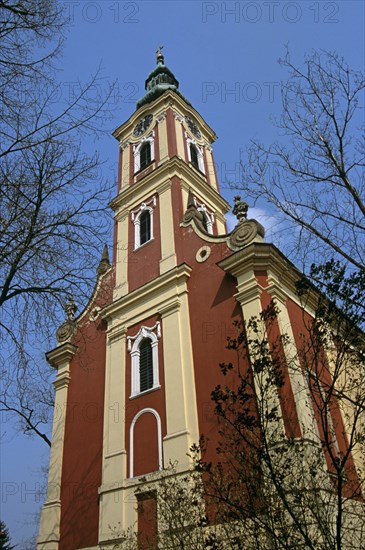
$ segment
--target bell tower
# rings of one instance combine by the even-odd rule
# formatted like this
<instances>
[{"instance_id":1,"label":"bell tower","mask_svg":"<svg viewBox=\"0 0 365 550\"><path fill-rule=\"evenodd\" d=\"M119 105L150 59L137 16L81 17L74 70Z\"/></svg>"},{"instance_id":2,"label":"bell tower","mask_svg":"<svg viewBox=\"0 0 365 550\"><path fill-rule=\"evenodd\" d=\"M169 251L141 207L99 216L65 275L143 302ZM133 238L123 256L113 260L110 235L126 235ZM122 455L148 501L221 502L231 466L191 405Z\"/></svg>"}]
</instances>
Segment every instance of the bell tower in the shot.
<instances>
[{"instance_id":1,"label":"bell tower","mask_svg":"<svg viewBox=\"0 0 365 550\"><path fill-rule=\"evenodd\" d=\"M100 543L108 540L111 524L116 525L123 516L127 526L135 523L135 506L128 501L128 495L141 483L140 476L155 472L174 461L182 471L189 468L188 452L191 446L199 440L198 401L193 358L194 338L190 321L192 313L188 287L193 268L191 238L213 240L225 232L225 214L230 207L220 195L212 150L216 135L179 90L179 83L165 62L160 47L157 51L157 65L147 78L145 84L146 94L138 101L136 112L112 133L119 143L118 193L111 206L115 214L115 284L112 303L102 313L108 324L104 424L103 478L100 490ZM186 220L189 214L194 220L195 232ZM194 264L198 246L193 247Z\"/></svg>"},{"instance_id":2,"label":"bell tower","mask_svg":"<svg viewBox=\"0 0 365 550\"><path fill-rule=\"evenodd\" d=\"M146 93L138 102L136 111L127 121L116 129L113 135L120 142L118 194L111 204L116 217L116 239L115 243L116 265L116 279L115 300L177 266L183 261L183 252L179 235L179 225L186 207L190 189L207 231L213 235L225 232L225 214L229 207L219 194L212 147L217 136L179 91L179 83L165 63L160 47L157 52L157 66L148 76L145 83Z\"/></svg>"},{"instance_id":3,"label":"bell tower","mask_svg":"<svg viewBox=\"0 0 365 550\"><path fill-rule=\"evenodd\" d=\"M157 501L149 487L172 462L178 474L191 470L190 450L203 434L211 439L211 449L216 449L218 433L217 420L212 412L211 391L221 381L218 364L231 359L225 346L233 321L260 310L260 286L254 272L255 261L261 280L269 255L259 256L265 230L256 220L247 220L247 205L236 196L234 209L238 222L232 232L226 233L225 216L230 207L219 192L212 147L216 134L179 90L179 82L165 63L160 46L157 52L157 64L145 81L145 95L138 101L135 112L112 133L119 144L118 187L116 196L111 202L115 223L112 266L105 248L98 268L95 289L88 303L76 319L72 313L57 332L58 345L45 356L57 372L55 384L55 411L47 497L42 513L37 550L113 549L116 540L129 528L138 529L141 550L153 546L158 525L156 517Z\"/></svg>"}]
</instances>

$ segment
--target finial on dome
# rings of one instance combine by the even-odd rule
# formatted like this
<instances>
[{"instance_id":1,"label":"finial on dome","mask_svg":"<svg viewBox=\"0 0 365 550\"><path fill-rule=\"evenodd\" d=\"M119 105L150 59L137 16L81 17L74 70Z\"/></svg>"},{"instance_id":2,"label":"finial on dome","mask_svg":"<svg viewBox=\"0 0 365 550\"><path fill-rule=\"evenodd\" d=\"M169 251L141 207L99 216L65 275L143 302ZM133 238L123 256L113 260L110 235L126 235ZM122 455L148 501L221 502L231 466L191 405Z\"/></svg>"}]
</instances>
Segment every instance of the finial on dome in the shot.
<instances>
[{"instance_id":1,"label":"finial on dome","mask_svg":"<svg viewBox=\"0 0 365 550\"><path fill-rule=\"evenodd\" d=\"M156 52L157 63L160 64L164 64L164 57L162 53L162 48L165 46L159 46Z\"/></svg>"}]
</instances>

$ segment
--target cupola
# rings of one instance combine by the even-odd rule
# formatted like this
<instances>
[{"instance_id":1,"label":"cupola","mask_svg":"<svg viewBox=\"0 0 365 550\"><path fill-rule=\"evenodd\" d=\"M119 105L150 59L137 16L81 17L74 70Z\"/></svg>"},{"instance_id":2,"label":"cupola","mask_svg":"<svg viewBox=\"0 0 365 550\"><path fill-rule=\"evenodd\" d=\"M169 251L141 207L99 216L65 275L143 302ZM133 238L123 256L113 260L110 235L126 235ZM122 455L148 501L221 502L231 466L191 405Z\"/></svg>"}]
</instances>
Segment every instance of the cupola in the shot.
<instances>
[{"instance_id":1,"label":"cupola","mask_svg":"<svg viewBox=\"0 0 365 550\"><path fill-rule=\"evenodd\" d=\"M188 105L191 105L179 91L179 83L172 72L164 63L164 58L162 51L163 46L160 46L156 52L157 65L153 71L148 76L145 82L145 86L146 94L136 103L137 110L144 105L150 103L163 94L167 90L172 90L178 94Z\"/></svg>"}]
</instances>

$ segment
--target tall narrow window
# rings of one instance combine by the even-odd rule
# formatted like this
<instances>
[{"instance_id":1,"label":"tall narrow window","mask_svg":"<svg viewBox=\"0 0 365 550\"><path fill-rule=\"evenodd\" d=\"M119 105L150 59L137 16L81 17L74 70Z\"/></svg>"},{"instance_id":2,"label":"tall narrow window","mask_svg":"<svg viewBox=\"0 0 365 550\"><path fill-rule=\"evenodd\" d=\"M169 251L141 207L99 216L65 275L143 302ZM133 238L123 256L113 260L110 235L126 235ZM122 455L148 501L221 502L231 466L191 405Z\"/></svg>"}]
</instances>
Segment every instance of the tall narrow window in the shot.
<instances>
[{"instance_id":1,"label":"tall narrow window","mask_svg":"<svg viewBox=\"0 0 365 550\"><path fill-rule=\"evenodd\" d=\"M151 240L151 220L150 211L146 209L141 213L140 220L140 240L139 244L141 245L145 243L150 240Z\"/></svg>"},{"instance_id":2,"label":"tall narrow window","mask_svg":"<svg viewBox=\"0 0 365 550\"><path fill-rule=\"evenodd\" d=\"M190 152L191 162L198 170L199 168L199 166L198 153L196 148L195 145L191 144L190 145Z\"/></svg>"},{"instance_id":3,"label":"tall narrow window","mask_svg":"<svg viewBox=\"0 0 365 550\"><path fill-rule=\"evenodd\" d=\"M206 214L203 211L203 215L202 222L203 226L206 232L209 232L208 227L208 222Z\"/></svg>"},{"instance_id":4,"label":"tall narrow window","mask_svg":"<svg viewBox=\"0 0 365 550\"><path fill-rule=\"evenodd\" d=\"M142 392L152 388L153 386L153 369L152 348L152 344L150 338L144 338L141 342L139 348L140 353L139 360L140 387L140 392Z\"/></svg>"},{"instance_id":5,"label":"tall narrow window","mask_svg":"<svg viewBox=\"0 0 365 550\"><path fill-rule=\"evenodd\" d=\"M146 141L142 146L140 150L140 169L142 169L148 166L151 162L151 147L150 142Z\"/></svg>"},{"instance_id":6,"label":"tall narrow window","mask_svg":"<svg viewBox=\"0 0 365 550\"><path fill-rule=\"evenodd\" d=\"M160 388L159 379L158 354L158 340L161 336L161 327L159 321L152 327L142 326L135 336L128 336L128 349L131 353L131 399L142 393Z\"/></svg>"},{"instance_id":7,"label":"tall narrow window","mask_svg":"<svg viewBox=\"0 0 365 550\"><path fill-rule=\"evenodd\" d=\"M154 159L154 135L152 132L152 135L146 138L137 144L133 145L134 165L134 172L136 173L150 165Z\"/></svg>"}]
</instances>

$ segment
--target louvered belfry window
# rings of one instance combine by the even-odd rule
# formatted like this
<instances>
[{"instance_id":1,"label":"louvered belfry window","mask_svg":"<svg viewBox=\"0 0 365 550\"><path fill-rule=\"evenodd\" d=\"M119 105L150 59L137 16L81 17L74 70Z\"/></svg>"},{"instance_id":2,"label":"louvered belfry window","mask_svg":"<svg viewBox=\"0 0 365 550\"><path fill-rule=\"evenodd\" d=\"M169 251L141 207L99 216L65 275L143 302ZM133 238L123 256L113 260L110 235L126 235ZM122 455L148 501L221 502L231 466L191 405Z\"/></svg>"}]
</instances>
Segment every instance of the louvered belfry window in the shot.
<instances>
[{"instance_id":1,"label":"louvered belfry window","mask_svg":"<svg viewBox=\"0 0 365 550\"><path fill-rule=\"evenodd\" d=\"M140 150L140 169L142 169L148 166L151 162L151 146L149 142L145 142L142 146Z\"/></svg>"},{"instance_id":2,"label":"louvered belfry window","mask_svg":"<svg viewBox=\"0 0 365 550\"><path fill-rule=\"evenodd\" d=\"M152 353L152 349L151 340L148 338L144 338L141 343L139 347L140 353L139 361L140 381L140 392L145 391L153 387L153 370Z\"/></svg>"},{"instance_id":3,"label":"louvered belfry window","mask_svg":"<svg viewBox=\"0 0 365 550\"><path fill-rule=\"evenodd\" d=\"M191 144L190 146L190 150L191 162L195 167L199 169L198 153L196 148L195 146Z\"/></svg>"},{"instance_id":4,"label":"louvered belfry window","mask_svg":"<svg viewBox=\"0 0 365 550\"><path fill-rule=\"evenodd\" d=\"M151 239L151 222L150 213L148 210L144 210L146 211L143 211L140 217L140 246Z\"/></svg>"}]
</instances>

